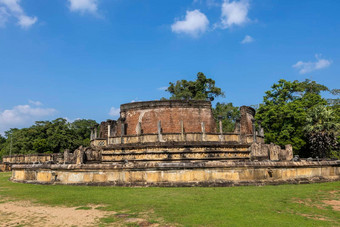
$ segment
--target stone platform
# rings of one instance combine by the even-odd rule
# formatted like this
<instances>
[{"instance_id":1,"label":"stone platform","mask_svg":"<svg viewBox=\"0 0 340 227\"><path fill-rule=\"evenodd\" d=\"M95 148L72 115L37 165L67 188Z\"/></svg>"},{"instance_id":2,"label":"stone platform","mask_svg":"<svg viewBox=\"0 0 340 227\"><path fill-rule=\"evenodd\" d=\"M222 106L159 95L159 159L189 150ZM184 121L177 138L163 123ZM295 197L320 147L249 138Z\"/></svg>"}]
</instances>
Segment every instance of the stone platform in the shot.
<instances>
[{"instance_id":1,"label":"stone platform","mask_svg":"<svg viewBox=\"0 0 340 227\"><path fill-rule=\"evenodd\" d=\"M44 184L94 185L140 186L224 186L280 184L291 183L299 184L300 183L323 182L340 180L340 161L302 161L298 162L288 161L273 162L269 161L253 162L217 161L201 162L146 162L83 164L79 165L75 164L16 164L12 166L12 174L11 181L18 182Z\"/></svg>"}]
</instances>

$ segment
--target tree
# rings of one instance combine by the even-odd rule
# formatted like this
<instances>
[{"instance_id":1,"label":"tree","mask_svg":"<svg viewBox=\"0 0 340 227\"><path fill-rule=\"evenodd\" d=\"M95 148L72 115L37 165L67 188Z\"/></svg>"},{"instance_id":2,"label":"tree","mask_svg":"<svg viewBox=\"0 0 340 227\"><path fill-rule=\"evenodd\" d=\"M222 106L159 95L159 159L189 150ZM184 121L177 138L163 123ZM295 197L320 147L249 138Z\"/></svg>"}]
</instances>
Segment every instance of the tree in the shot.
<instances>
[{"instance_id":1,"label":"tree","mask_svg":"<svg viewBox=\"0 0 340 227\"><path fill-rule=\"evenodd\" d=\"M58 118L52 121L37 121L35 124L28 128L18 129L11 129L5 132L6 140L3 144L0 136L0 157L11 153L14 154L47 153L55 153L62 152L66 149L74 150L81 145L85 146L89 146L90 142L90 128L97 123L93 120L88 120L84 119L75 121L71 123L67 122L67 120L63 118ZM12 145L11 142L11 137L12 139Z\"/></svg>"},{"instance_id":2,"label":"tree","mask_svg":"<svg viewBox=\"0 0 340 227\"><path fill-rule=\"evenodd\" d=\"M220 103L218 102L213 110L213 114L216 121L216 124L219 125L219 118L222 118L222 126L223 132L233 132L235 127L235 123L238 118L239 120L240 114L239 109L238 107L234 107L232 103Z\"/></svg>"},{"instance_id":3,"label":"tree","mask_svg":"<svg viewBox=\"0 0 340 227\"><path fill-rule=\"evenodd\" d=\"M306 133L307 143L308 147L311 152L313 156L317 156L323 158L330 157L331 151L337 148L337 139L336 137L339 133L340 128L340 124L333 110L329 107L322 105L318 105L308 110L307 115L306 121L306 125L304 129ZM339 156L339 154L337 155L334 156Z\"/></svg>"},{"instance_id":4,"label":"tree","mask_svg":"<svg viewBox=\"0 0 340 227\"><path fill-rule=\"evenodd\" d=\"M327 100L330 106L334 112L335 117L337 122L340 122L340 89L334 89L330 91L332 95L337 96L337 98ZM333 152L333 156L338 157L336 158L340 159L340 154L339 147L338 145L338 150ZM339 146L340 142L340 133L338 133L337 138L337 143Z\"/></svg>"},{"instance_id":5,"label":"tree","mask_svg":"<svg viewBox=\"0 0 340 227\"><path fill-rule=\"evenodd\" d=\"M0 134L0 152L1 150L4 145L6 141L6 138L4 137Z\"/></svg>"},{"instance_id":6,"label":"tree","mask_svg":"<svg viewBox=\"0 0 340 227\"><path fill-rule=\"evenodd\" d=\"M340 121L340 89L333 89L329 92L333 95L335 96L339 96L337 98L333 98L327 99L327 101L329 105L335 112L335 114L338 118Z\"/></svg>"},{"instance_id":7,"label":"tree","mask_svg":"<svg viewBox=\"0 0 340 227\"><path fill-rule=\"evenodd\" d=\"M70 126L72 131L73 131L76 136L75 141L74 140L75 147L84 146L89 146L90 144L90 136L91 128L93 128L97 123L96 121L88 119L79 119L72 122Z\"/></svg>"},{"instance_id":8,"label":"tree","mask_svg":"<svg viewBox=\"0 0 340 227\"><path fill-rule=\"evenodd\" d=\"M266 92L263 101L258 110L255 118L262 121L262 126L265 132L265 139L267 144L272 142L282 146L286 144L292 144L294 152L302 156L310 156L310 152L306 148L306 139L304 129L305 124L306 126L307 110L317 105L326 105L327 101L321 97L320 92L329 90L323 85L318 84L314 81L306 80L302 82L296 81L291 82L282 79L272 86L272 89Z\"/></svg>"},{"instance_id":9,"label":"tree","mask_svg":"<svg viewBox=\"0 0 340 227\"><path fill-rule=\"evenodd\" d=\"M215 86L215 81L211 79L206 77L203 73L199 72L197 75L197 77L196 81L192 81L182 80L178 81L175 83L170 82L169 85L170 84L166 91L170 92L171 94L170 100L206 100L213 101L215 97L221 96L225 96L221 89Z\"/></svg>"}]
</instances>

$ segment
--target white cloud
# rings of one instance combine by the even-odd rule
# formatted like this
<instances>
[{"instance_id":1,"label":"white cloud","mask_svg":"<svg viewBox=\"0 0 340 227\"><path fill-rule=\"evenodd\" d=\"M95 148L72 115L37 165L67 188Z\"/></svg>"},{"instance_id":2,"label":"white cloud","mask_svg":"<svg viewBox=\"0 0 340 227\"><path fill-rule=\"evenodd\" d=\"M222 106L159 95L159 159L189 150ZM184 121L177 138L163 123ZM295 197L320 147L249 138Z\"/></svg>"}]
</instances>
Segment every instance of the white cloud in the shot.
<instances>
[{"instance_id":1,"label":"white cloud","mask_svg":"<svg viewBox=\"0 0 340 227\"><path fill-rule=\"evenodd\" d=\"M250 36L248 35L247 34L241 42L241 44L244 44L253 42L255 40Z\"/></svg>"},{"instance_id":2,"label":"white cloud","mask_svg":"<svg viewBox=\"0 0 340 227\"><path fill-rule=\"evenodd\" d=\"M218 0L193 0L193 4L204 4L210 8L213 7L220 6L220 4Z\"/></svg>"},{"instance_id":3,"label":"white cloud","mask_svg":"<svg viewBox=\"0 0 340 227\"><path fill-rule=\"evenodd\" d=\"M19 19L18 23L21 27L26 28L30 27L31 26L37 22L37 18L35 17L30 17L23 15L19 17Z\"/></svg>"},{"instance_id":4,"label":"white cloud","mask_svg":"<svg viewBox=\"0 0 340 227\"><path fill-rule=\"evenodd\" d=\"M0 0L0 4L1 3L4 5L10 10L15 13L19 13L19 14L23 12L23 11L19 4L20 0Z\"/></svg>"},{"instance_id":5,"label":"white cloud","mask_svg":"<svg viewBox=\"0 0 340 227\"><path fill-rule=\"evenodd\" d=\"M224 1L221 8L222 13L221 14L221 21L219 25L216 26L220 27L224 29L228 28L234 25L242 25L250 21L248 17L249 4L248 0L232 1L231 2L228 0L224 0Z\"/></svg>"},{"instance_id":6,"label":"white cloud","mask_svg":"<svg viewBox=\"0 0 340 227\"><path fill-rule=\"evenodd\" d=\"M38 21L37 17L30 17L26 15L24 11L20 5L20 0L0 0L0 7L1 5L0 12L0 25L4 26L10 16L14 16L18 21L18 25L23 28L28 28L30 27Z\"/></svg>"},{"instance_id":7,"label":"white cloud","mask_svg":"<svg viewBox=\"0 0 340 227\"><path fill-rule=\"evenodd\" d=\"M163 87L156 88L158 89L156 90L164 91L169 87L165 86Z\"/></svg>"},{"instance_id":8,"label":"white cloud","mask_svg":"<svg viewBox=\"0 0 340 227\"><path fill-rule=\"evenodd\" d=\"M321 56L316 54L315 57L317 61L313 62L307 62L299 61L291 67L298 69L300 74L303 74L312 72L316 70L318 70L329 67L331 65L332 61L330 60L320 58Z\"/></svg>"},{"instance_id":9,"label":"white cloud","mask_svg":"<svg viewBox=\"0 0 340 227\"><path fill-rule=\"evenodd\" d=\"M113 117L119 117L120 115L120 108L111 107L110 112L109 110L109 115Z\"/></svg>"},{"instance_id":10,"label":"white cloud","mask_svg":"<svg viewBox=\"0 0 340 227\"><path fill-rule=\"evenodd\" d=\"M213 0L207 0L206 3L208 7L215 7L221 5L217 2L219 1Z\"/></svg>"},{"instance_id":11,"label":"white cloud","mask_svg":"<svg viewBox=\"0 0 340 227\"><path fill-rule=\"evenodd\" d=\"M29 103L34 105L36 106L40 106L43 104L39 101L35 101L29 100Z\"/></svg>"},{"instance_id":12,"label":"white cloud","mask_svg":"<svg viewBox=\"0 0 340 227\"><path fill-rule=\"evenodd\" d=\"M97 12L98 6L98 0L68 0L70 4L69 7L71 11L78 11L82 13L83 13L87 12L95 14Z\"/></svg>"},{"instance_id":13,"label":"white cloud","mask_svg":"<svg viewBox=\"0 0 340 227\"><path fill-rule=\"evenodd\" d=\"M7 11L5 7L0 7L0 27L4 27L6 23L7 22L10 15Z\"/></svg>"},{"instance_id":14,"label":"white cloud","mask_svg":"<svg viewBox=\"0 0 340 227\"><path fill-rule=\"evenodd\" d=\"M191 11L186 11L186 15L184 19L185 20L178 20L173 24L171 26L172 31L176 33L182 33L190 35L195 37L202 33L203 33L208 29L209 21L205 14L201 13L198 9Z\"/></svg>"},{"instance_id":15,"label":"white cloud","mask_svg":"<svg viewBox=\"0 0 340 227\"><path fill-rule=\"evenodd\" d=\"M14 127L23 127L28 126L36 121L41 119L43 117L51 116L57 112L55 109L51 108L34 107L30 105L18 105L16 106L15 106L11 109L3 110L5 111L0 111L0 132L4 132L4 131Z\"/></svg>"}]
</instances>

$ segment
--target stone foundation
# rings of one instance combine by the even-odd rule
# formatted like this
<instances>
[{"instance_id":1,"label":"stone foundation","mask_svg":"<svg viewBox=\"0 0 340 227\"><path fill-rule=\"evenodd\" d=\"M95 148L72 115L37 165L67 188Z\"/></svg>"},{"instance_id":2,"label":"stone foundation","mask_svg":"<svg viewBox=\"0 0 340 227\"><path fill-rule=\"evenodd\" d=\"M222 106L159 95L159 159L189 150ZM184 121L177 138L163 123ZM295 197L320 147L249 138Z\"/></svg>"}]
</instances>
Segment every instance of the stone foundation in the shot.
<instances>
[{"instance_id":1,"label":"stone foundation","mask_svg":"<svg viewBox=\"0 0 340 227\"><path fill-rule=\"evenodd\" d=\"M250 147L250 154L251 160L255 160L257 161L261 160L282 161L291 161L293 158L293 150L292 145L289 144L285 146L285 149L281 149L280 146L276 145L272 143L271 144L257 143L253 143Z\"/></svg>"},{"instance_id":2,"label":"stone foundation","mask_svg":"<svg viewBox=\"0 0 340 227\"><path fill-rule=\"evenodd\" d=\"M276 162L267 161L259 162L235 162L210 161L206 162L164 162L158 163L154 162L120 163L96 164L83 164L79 165L73 164L35 164L31 165L19 164L12 166L12 175L11 180L15 182L46 184L104 185L135 186L226 186L249 185L281 184L290 183L303 183L332 181L340 179L340 161L333 161L309 162L305 161L297 162L288 161Z\"/></svg>"},{"instance_id":3,"label":"stone foundation","mask_svg":"<svg viewBox=\"0 0 340 227\"><path fill-rule=\"evenodd\" d=\"M6 172L11 171L11 169L10 164L6 163L0 163L0 172Z\"/></svg>"}]
</instances>

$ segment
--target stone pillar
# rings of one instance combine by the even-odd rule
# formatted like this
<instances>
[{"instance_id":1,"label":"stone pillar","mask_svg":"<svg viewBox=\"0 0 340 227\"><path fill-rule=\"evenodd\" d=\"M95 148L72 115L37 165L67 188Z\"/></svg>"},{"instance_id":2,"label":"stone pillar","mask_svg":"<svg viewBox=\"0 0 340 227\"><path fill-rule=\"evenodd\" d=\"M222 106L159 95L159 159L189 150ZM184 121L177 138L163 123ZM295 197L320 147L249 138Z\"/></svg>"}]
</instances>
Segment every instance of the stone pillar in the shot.
<instances>
[{"instance_id":1,"label":"stone pillar","mask_svg":"<svg viewBox=\"0 0 340 227\"><path fill-rule=\"evenodd\" d=\"M225 137L224 139L223 130L223 126L222 122L223 118L222 116L218 116L219 124L219 133L220 131L219 139L221 142L224 141Z\"/></svg>"},{"instance_id":2,"label":"stone pillar","mask_svg":"<svg viewBox=\"0 0 340 227\"><path fill-rule=\"evenodd\" d=\"M202 136L202 141L206 141L205 127L205 123L203 122L201 122Z\"/></svg>"},{"instance_id":3,"label":"stone pillar","mask_svg":"<svg viewBox=\"0 0 340 227\"><path fill-rule=\"evenodd\" d=\"M279 160L279 156L281 152L281 150L280 146L276 145L272 143L268 145L269 149L269 159L273 161L277 161Z\"/></svg>"},{"instance_id":4,"label":"stone pillar","mask_svg":"<svg viewBox=\"0 0 340 227\"><path fill-rule=\"evenodd\" d=\"M181 129L181 138L183 142L185 139L184 131L184 127L183 120L180 121Z\"/></svg>"},{"instance_id":5,"label":"stone pillar","mask_svg":"<svg viewBox=\"0 0 340 227\"><path fill-rule=\"evenodd\" d=\"M142 136L141 138L142 130L142 126L140 120L137 124L136 128L137 138L139 143L141 143L143 140Z\"/></svg>"},{"instance_id":6,"label":"stone pillar","mask_svg":"<svg viewBox=\"0 0 340 227\"><path fill-rule=\"evenodd\" d=\"M158 124L158 138L159 142L164 142L163 138L162 137L162 133L161 122L159 119Z\"/></svg>"},{"instance_id":7,"label":"stone pillar","mask_svg":"<svg viewBox=\"0 0 340 227\"><path fill-rule=\"evenodd\" d=\"M122 145L124 142L124 138L123 137L125 134L125 125L122 121L121 126L121 141Z\"/></svg>"},{"instance_id":8,"label":"stone pillar","mask_svg":"<svg viewBox=\"0 0 340 227\"><path fill-rule=\"evenodd\" d=\"M95 126L94 131L94 139L97 139L97 132L98 128L99 127Z\"/></svg>"},{"instance_id":9,"label":"stone pillar","mask_svg":"<svg viewBox=\"0 0 340 227\"><path fill-rule=\"evenodd\" d=\"M107 146L110 142L111 132L111 126L109 123L107 126Z\"/></svg>"},{"instance_id":10,"label":"stone pillar","mask_svg":"<svg viewBox=\"0 0 340 227\"><path fill-rule=\"evenodd\" d=\"M107 128L108 126L107 131L108 129L107 133L108 137L107 135L108 138L111 137L111 126L109 123L108 125Z\"/></svg>"},{"instance_id":11,"label":"stone pillar","mask_svg":"<svg viewBox=\"0 0 340 227\"><path fill-rule=\"evenodd\" d=\"M123 123L121 123L121 136L124 136L125 134L125 124Z\"/></svg>"},{"instance_id":12,"label":"stone pillar","mask_svg":"<svg viewBox=\"0 0 340 227\"><path fill-rule=\"evenodd\" d=\"M76 164L83 164L84 162L84 149L81 145L79 148L74 151L75 161L76 159Z\"/></svg>"},{"instance_id":13,"label":"stone pillar","mask_svg":"<svg viewBox=\"0 0 340 227\"><path fill-rule=\"evenodd\" d=\"M94 135L94 131L92 127L91 129L90 140L93 140Z\"/></svg>"},{"instance_id":14,"label":"stone pillar","mask_svg":"<svg viewBox=\"0 0 340 227\"><path fill-rule=\"evenodd\" d=\"M259 136L264 137L264 128L263 130L262 126L259 132Z\"/></svg>"},{"instance_id":15,"label":"stone pillar","mask_svg":"<svg viewBox=\"0 0 340 227\"><path fill-rule=\"evenodd\" d=\"M70 163L70 153L69 149L65 149L64 152L64 165L66 163ZM91 131L92 133L92 130Z\"/></svg>"},{"instance_id":16,"label":"stone pillar","mask_svg":"<svg viewBox=\"0 0 340 227\"><path fill-rule=\"evenodd\" d=\"M264 131L261 125L261 122L263 121L259 120L258 121L258 128L259 126L258 134L260 137L264 137Z\"/></svg>"},{"instance_id":17,"label":"stone pillar","mask_svg":"<svg viewBox=\"0 0 340 227\"><path fill-rule=\"evenodd\" d=\"M219 124L219 130L221 135L223 135L223 128L222 121L223 117L222 116L218 116Z\"/></svg>"},{"instance_id":18,"label":"stone pillar","mask_svg":"<svg viewBox=\"0 0 340 227\"><path fill-rule=\"evenodd\" d=\"M239 134L240 132L240 119L236 119L234 133L235 133Z\"/></svg>"},{"instance_id":19,"label":"stone pillar","mask_svg":"<svg viewBox=\"0 0 340 227\"><path fill-rule=\"evenodd\" d=\"M137 125L137 131L136 129L137 133L137 136L140 136L142 133L142 129L141 122L138 122Z\"/></svg>"},{"instance_id":20,"label":"stone pillar","mask_svg":"<svg viewBox=\"0 0 340 227\"><path fill-rule=\"evenodd\" d=\"M287 157L286 155L286 160L290 161L291 160L293 159L293 148L291 144L287 144L286 146L285 144L285 149L287 153L286 152Z\"/></svg>"},{"instance_id":21,"label":"stone pillar","mask_svg":"<svg viewBox=\"0 0 340 227\"><path fill-rule=\"evenodd\" d=\"M256 132L255 123L255 119L252 119L252 127L253 139L253 143L256 143Z\"/></svg>"}]
</instances>

